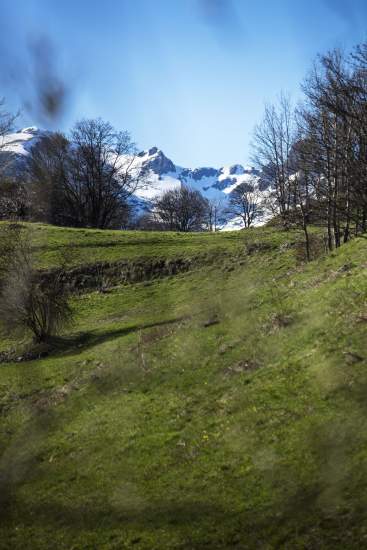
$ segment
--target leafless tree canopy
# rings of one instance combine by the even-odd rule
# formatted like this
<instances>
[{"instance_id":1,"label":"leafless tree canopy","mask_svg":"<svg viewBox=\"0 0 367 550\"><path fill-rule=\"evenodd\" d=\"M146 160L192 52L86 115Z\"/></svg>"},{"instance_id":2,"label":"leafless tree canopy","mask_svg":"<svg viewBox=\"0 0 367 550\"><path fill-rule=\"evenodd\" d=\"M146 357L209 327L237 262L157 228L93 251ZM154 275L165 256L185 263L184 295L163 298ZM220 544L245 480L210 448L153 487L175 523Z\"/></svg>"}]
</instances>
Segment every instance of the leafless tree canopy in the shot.
<instances>
[{"instance_id":1,"label":"leafless tree canopy","mask_svg":"<svg viewBox=\"0 0 367 550\"><path fill-rule=\"evenodd\" d=\"M39 198L33 202L43 210L45 218L55 223L80 227L84 226L97 228L120 227L124 225L128 209L127 198L145 183L145 176L135 161L135 146L127 132L116 132L110 124L99 119L78 121L68 138L61 134L54 134L38 143L32 150L29 158L28 171L35 195Z\"/></svg>"},{"instance_id":2,"label":"leafless tree canopy","mask_svg":"<svg viewBox=\"0 0 367 550\"><path fill-rule=\"evenodd\" d=\"M7 134L11 132L14 126L14 123L18 115L9 113L6 109L5 104L5 98L1 98L0 101L0 148L4 146L4 138Z\"/></svg>"},{"instance_id":3,"label":"leafless tree canopy","mask_svg":"<svg viewBox=\"0 0 367 550\"><path fill-rule=\"evenodd\" d=\"M308 225L312 222L325 226L326 246L330 250L349 240L353 234L357 235L367 231L367 43L359 45L349 56L336 50L319 57L312 70L303 83L305 101L293 112L289 102L283 95L278 105L266 107L263 121L256 129L254 139L255 158L273 185L276 209L286 227L294 219L305 231L306 244L308 248Z\"/></svg>"},{"instance_id":4,"label":"leafless tree canopy","mask_svg":"<svg viewBox=\"0 0 367 550\"><path fill-rule=\"evenodd\" d=\"M307 176L312 186L313 194L320 205L327 230L328 245L330 249L348 240L353 232L358 233L367 231L367 70L365 58L366 45L362 45L349 57L336 50L320 58L304 84L304 90L307 100L299 115L301 139L306 143L302 151L300 167Z\"/></svg>"},{"instance_id":5,"label":"leafless tree canopy","mask_svg":"<svg viewBox=\"0 0 367 550\"><path fill-rule=\"evenodd\" d=\"M229 207L228 209L230 213L241 218L245 228L249 228L262 213L262 209L261 200L263 195L256 184L243 183L234 189L231 193L229 201Z\"/></svg>"},{"instance_id":6,"label":"leafless tree canopy","mask_svg":"<svg viewBox=\"0 0 367 550\"><path fill-rule=\"evenodd\" d=\"M1 254L0 273L0 315L3 328L12 333L24 334L28 331L33 335L33 339L37 342L44 342L55 336L64 325L71 320L72 311L69 305L69 296L68 289L64 282L64 275L62 269L50 276L47 282L43 282L34 266L32 248L29 235L20 228L16 226L2 226L0 232L1 243L0 250Z\"/></svg>"},{"instance_id":7,"label":"leafless tree canopy","mask_svg":"<svg viewBox=\"0 0 367 550\"><path fill-rule=\"evenodd\" d=\"M296 132L294 119L290 100L288 96L281 94L278 104L274 105L269 104L265 106L265 110L263 120L255 127L253 146L254 153L253 158L254 162L259 166L262 171L264 179L273 184L274 193L274 203L282 219L285 226L287 226L289 213L292 205L291 195L289 191L288 182L289 177L293 172L294 168L291 161L291 153L295 138Z\"/></svg>"},{"instance_id":8,"label":"leafless tree canopy","mask_svg":"<svg viewBox=\"0 0 367 550\"><path fill-rule=\"evenodd\" d=\"M26 217L29 210L29 194L26 186L15 178L4 178L0 181L0 220L14 220L23 219Z\"/></svg>"},{"instance_id":9,"label":"leafless tree canopy","mask_svg":"<svg viewBox=\"0 0 367 550\"><path fill-rule=\"evenodd\" d=\"M208 207L208 201L197 191L184 186L168 191L154 201L154 214L157 220L161 222L166 229L185 232L192 231L198 231L202 230L207 219Z\"/></svg>"},{"instance_id":10,"label":"leafless tree canopy","mask_svg":"<svg viewBox=\"0 0 367 550\"><path fill-rule=\"evenodd\" d=\"M224 214L224 209L223 202L220 198L218 199L214 198L207 200L207 224L208 230L216 232L218 228L218 224L220 223L222 219Z\"/></svg>"},{"instance_id":11,"label":"leafless tree canopy","mask_svg":"<svg viewBox=\"0 0 367 550\"><path fill-rule=\"evenodd\" d=\"M13 175L9 175L8 170L11 163L11 156L6 150L6 135L10 133L13 129L15 121L18 115L9 113L6 109L5 99L3 97L0 101L0 219L10 219L24 216L27 208L27 195L26 190L21 182Z\"/></svg>"}]
</instances>

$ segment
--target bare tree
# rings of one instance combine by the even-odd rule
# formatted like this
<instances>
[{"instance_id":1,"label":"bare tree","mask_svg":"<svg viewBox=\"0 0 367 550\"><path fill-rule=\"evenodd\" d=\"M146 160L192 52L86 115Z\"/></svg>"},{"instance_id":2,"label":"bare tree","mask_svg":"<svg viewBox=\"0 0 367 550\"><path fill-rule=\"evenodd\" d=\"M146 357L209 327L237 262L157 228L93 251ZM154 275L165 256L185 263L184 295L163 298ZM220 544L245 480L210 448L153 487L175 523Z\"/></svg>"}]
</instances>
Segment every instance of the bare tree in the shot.
<instances>
[{"instance_id":1,"label":"bare tree","mask_svg":"<svg viewBox=\"0 0 367 550\"><path fill-rule=\"evenodd\" d=\"M24 219L28 213L30 204L28 191L25 185L15 178L8 177L3 179L0 184L0 219L7 220L15 220Z\"/></svg>"},{"instance_id":2,"label":"bare tree","mask_svg":"<svg viewBox=\"0 0 367 550\"><path fill-rule=\"evenodd\" d=\"M153 212L157 220L161 222L167 229L185 232L202 230L204 226L208 209L208 202L197 190L193 190L185 186L170 190L157 198L154 202Z\"/></svg>"},{"instance_id":3,"label":"bare tree","mask_svg":"<svg viewBox=\"0 0 367 550\"><path fill-rule=\"evenodd\" d=\"M329 250L348 241L354 228L355 233L367 230L367 192L366 188L367 168L367 74L364 57L366 49L363 45L358 47L351 56L346 56L337 50L319 58L318 62L304 83L303 87L306 97L306 102L303 112L303 131L306 139L314 145L309 149L308 162L312 167L314 175L314 193L321 206L322 219L326 226Z\"/></svg>"},{"instance_id":4,"label":"bare tree","mask_svg":"<svg viewBox=\"0 0 367 550\"><path fill-rule=\"evenodd\" d=\"M69 292L64 280L63 268L58 270L44 281L34 266L32 248L29 234L16 227L4 226L2 232L6 245L2 247L3 261L6 257L6 265L2 264L0 294L0 314L3 327L11 333L25 333L29 330L33 335L34 341L38 343L47 341L57 334L64 325L71 320L72 312L69 303Z\"/></svg>"},{"instance_id":5,"label":"bare tree","mask_svg":"<svg viewBox=\"0 0 367 550\"><path fill-rule=\"evenodd\" d=\"M291 159L291 153L295 138L296 127L295 129L293 112L290 100L286 95L282 94L277 105L266 104L262 122L256 126L254 133L253 146L253 159L256 164L262 171L263 177L273 188L274 203L285 227L289 225L288 219L290 210L292 206L292 198L288 183L289 183L289 177L292 172Z\"/></svg>"},{"instance_id":6,"label":"bare tree","mask_svg":"<svg viewBox=\"0 0 367 550\"><path fill-rule=\"evenodd\" d=\"M48 206L52 213L51 218L54 222L65 225L84 226L100 228L119 227L125 225L128 206L128 198L139 188L146 185L146 175L136 161L136 150L128 132L116 132L110 124L99 119L81 120L74 126L69 139L59 133L43 140L32 149L29 160L28 171L37 196L43 193L44 210Z\"/></svg>"},{"instance_id":7,"label":"bare tree","mask_svg":"<svg viewBox=\"0 0 367 550\"><path fill-rule=\"evenodd\" d=\"M80 218L79 212L83 205L74 191L72 183L72 175L70 169L70 143L64 135L57 132L44 137L32 148L28 157L26 166L29 186L31 193L31 214L34 219L44 221L58 225L77 225Z\"/></svg>"},{"instance_id":8,"label":"bare tree","mask_svg":"<svg viewBox=\"0 0 367 550\"><path fill-rule=\"evenodd\" d=\"M120 214L120 206L126 203L128 197L132 195L143 182L143 173L135 161L136 150L128 132L116 132L110 124L99 119L94 120L83 120L77 123L72 131L71 137L72 149L72 168L74 185L82 195L85 201L86 218L89 226L102 228L109 227Z\"/></svg>"},{"instance_id":9,"label":"bare tree","mask_svg":"<svg viewBox=\"0 0 367 550\"><path fill-rule=\"evenodd\" d=\"M325 226L327 246L330 250L348 241L352 235L367 231L367 52L367 44L361 44L349 56L335 50L320 56L303 84L305 100L294 114L288 98L282 95L277 106L267 105L262 123L255 129L254 144L255 158L262 169L264 177L273 185L273 203L285 226L295 222L304 230L308 258L310 256L308 226L311 220Z\"/></svg>"},{"instance_id":10,"label":"bare tree","mask_svg":"<svg viewBox=\"0 0 367 550\"><path fill-rule=\"evenodd\" d=\"M235 188L230 194L228 211L232 214L241 218L245 228L249 228L262 213L262 194L255 182L252 184L248 183L242 183Z\"/></svg>"},{"instance_id":11,"label":"bare tree","mask_svg":"<svg viewBox=\"0 0 367 550\"><path fill-rule=\"evenodd\" d=\"M3 97L0 101L0 219L7 219L16 217L22 215L25 207L25 191L19 181L17 181L13 174L11 177L8 172L13 160L11 152L7 151L6 147L7 143L6 137L12 130L18 114L12 114L7 111L5 105L5 100Z\"/></svg>"},{"instance_id":12,"label":"bare tree","mask_svg":"<svg viewBox=\"0 0 367 550\"><path fill-rule=\"evenodd\" d=\"M5 98L0 98L0 184L6 174L12 159L12 155L6 150L7 142L6 137L13 129L15 121L19 114L12 114L6 110L5 104Z\"/></svg>"},{"instance_id":13,"label":"bare tree","mask_svg":"<svg viewBox=\"0 0 367 550\"><path fill-rule=\"evenodd\" d=\"M5 105L5 98L1 98L0 101L0 149L6 145L6 138L5 140L6 135L10 133L14 127L14 123L19 114L12 114L6 110Z\"/></svg>"},{"instance_id":14,"label":"bare tree","mask_svg":"<svg viewBox=\"0 0 367 550\"><path fill-rule=\"evenodd\" d=\"M223 201L219 198L213 198L211 199L207 199L207 205L208 203L207 212L207 223L209 231L216 232L218 228L218 224L220 223L221 216L223 213Z\"/></svg>"}]
</instances>

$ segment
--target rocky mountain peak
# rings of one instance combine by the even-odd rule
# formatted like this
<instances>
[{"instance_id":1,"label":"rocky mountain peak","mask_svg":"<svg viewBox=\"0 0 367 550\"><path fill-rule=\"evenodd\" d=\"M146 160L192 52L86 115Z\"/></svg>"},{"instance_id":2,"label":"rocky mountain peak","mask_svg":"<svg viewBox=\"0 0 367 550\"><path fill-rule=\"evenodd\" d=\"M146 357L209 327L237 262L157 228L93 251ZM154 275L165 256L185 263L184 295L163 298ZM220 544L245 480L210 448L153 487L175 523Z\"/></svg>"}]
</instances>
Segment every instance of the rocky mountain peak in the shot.
<instances>
[{"instance_id":1,"label":"rocky mountain peak","mask_svg":"<svg viewBox=\"0 0 367 550\"><path fill-rule=\"evenodd\" d=\"M151 170L158 175L166 174L172 172L176 172L176 167L172 161L166 157L162 151L156 147L152 147L147 151L142 151L138 156L142 158L142 166L145 171Z\"/></svg>"}]
</instances>

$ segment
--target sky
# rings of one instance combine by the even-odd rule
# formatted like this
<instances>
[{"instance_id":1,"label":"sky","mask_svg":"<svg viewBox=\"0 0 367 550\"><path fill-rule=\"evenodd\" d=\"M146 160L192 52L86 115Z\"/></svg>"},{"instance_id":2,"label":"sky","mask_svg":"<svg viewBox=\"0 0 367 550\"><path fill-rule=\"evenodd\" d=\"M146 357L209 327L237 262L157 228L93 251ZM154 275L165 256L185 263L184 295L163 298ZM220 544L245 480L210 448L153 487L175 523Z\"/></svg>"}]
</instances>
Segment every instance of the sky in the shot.
<instances>
[{"instance_id":1,"label":"sky","mask_svg":"<svg viewBox=\"0 0 367 550\"><path fill-rule=\"evenodd\" d=\"M317 55L338 46L347 50L367 39L367 0L357 0L65 0L59 2L48 0L0 0L0 96L5 96L9 109L21 109L18 126L33 125L66 131L80 118L100 117L111 122L116 129L129 131L140 150L156 146L177 164L185 167L214 166L239 163L249 164L251 156L251 137L255 124L260 121L265 102L275 100L281 91L289 92L296 103L301 97L300 85ZM55 110L53 117L46 117L37 104L34 81L38 78L56 80L62 97L62 109Z\"/></svg>"}]
</instances>

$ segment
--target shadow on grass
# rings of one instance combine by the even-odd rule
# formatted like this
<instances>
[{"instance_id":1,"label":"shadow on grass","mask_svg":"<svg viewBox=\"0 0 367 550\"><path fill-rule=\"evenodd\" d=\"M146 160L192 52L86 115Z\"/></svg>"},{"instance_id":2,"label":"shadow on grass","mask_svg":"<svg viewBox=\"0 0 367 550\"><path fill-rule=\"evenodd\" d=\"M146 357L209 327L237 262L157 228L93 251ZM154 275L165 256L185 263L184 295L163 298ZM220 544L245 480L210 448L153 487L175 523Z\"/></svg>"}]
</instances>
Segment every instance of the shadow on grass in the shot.
<instances>
[{"instance_id":1,"label":"shadow on grass","mask_svg":"<svg viewBox=\"0 0 367 550\"><path fill-rule=\"evenodd\" d=\"M54 524L78 530L85 528L92 530L99 528L103 525L106 529L122 522L140 524L157 528L169 524L181 525L202 522L204 517L217 516L223 516L223 509L212 504L198 501L177 503L158 502L137 507L121 506L111 506L107 499L103 506L91 502L80 506L66 506L58 502L49 502L45 505L39 504L32 505L31 514L29 506L25 503L18 501L18 509L21 513L22 523L36 525L47 525ZM8 509L0 513L0 522L9 520L12 512Z\"/></svg>"},{"instance_id":2,"label":"shadow on grass","mask_svg":"<svg viewBox=\"0 0 367 550\"><path fill-rule=\"evenodd\" d=\"M129 334L148 329L165 326L173 325L188 319L188 317L182 316L182 317L144 324L137 324L121 328L102 331L84 332L71 337L62 337L54 338L52 342L52 349L51 353L54 355L66 355L80 353L88 349L104 343Z\"/></svg>"},{"instance_id":3,"label":"shadow on grass","mask_svg":"<svg viewBox=\"0 0 367 550\"><path fill-rule=\"evenodd\" d=\"M102 543L107 535L109 543L105 548L118 548L111 541L113 536L118 538L125 535L127 544L132 536L132 544L146 543L147 533L156 531L159 537L159 530L171 530L180 538L180 545L175 547L185 549L211 548L216 549L235 548L253 550L263 548L322 548L364 548L363 530L359 526L365 515L359 511L352 511L348 514L337 513L328 517L311 510L301 514L280 506L281 512L269 509L260 514L254 510L245 512L229 509L221 503L206 502L198 499L179 502L158 501L147 503L131 509L127 506L111 506L107 498L105 504L86 503L80 506L72 505L66 506L58 501L32 505L19 499L14 510L0 513L0 525L12 526L15 518L21 518L21 524L27 534L27 528L32 527L33 533L41 537L45 537L45 527L62 531L62 537L72 537L77 544L87 533ZM115 533L117 528L121 532L119 537ZM169 548L163 542L161 548ZM129 534L124 533L125 528L129 530Z\"/></svg>"},{"instance_id":4,"label":"shadow on grass","mask_svg":"<svg viewBox=\"0 0 367 550\"><path fill-rule=\"evenodd\" d=\"M139 325L134 325L112 330L85 332L81 332L73 336L67 337L54 337L46 343L36 344L29 343L22 349L15 349L0 351L0 363L11 363L28 362L42 359L51 356L55 357L73 355L84 352L85 350L96 346L117 338L139 331L148 329L173 325L189 318L187 316L173 319Z\"/></svg>"}]
</instances>

